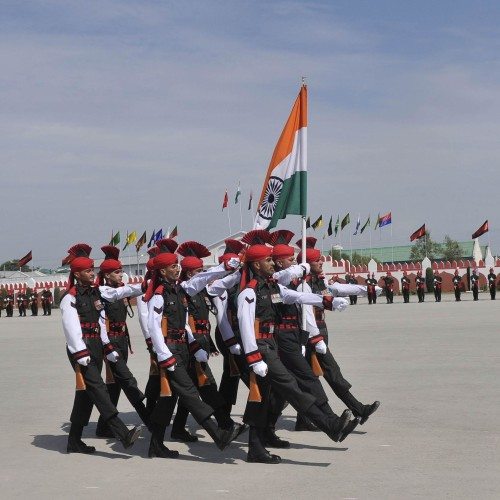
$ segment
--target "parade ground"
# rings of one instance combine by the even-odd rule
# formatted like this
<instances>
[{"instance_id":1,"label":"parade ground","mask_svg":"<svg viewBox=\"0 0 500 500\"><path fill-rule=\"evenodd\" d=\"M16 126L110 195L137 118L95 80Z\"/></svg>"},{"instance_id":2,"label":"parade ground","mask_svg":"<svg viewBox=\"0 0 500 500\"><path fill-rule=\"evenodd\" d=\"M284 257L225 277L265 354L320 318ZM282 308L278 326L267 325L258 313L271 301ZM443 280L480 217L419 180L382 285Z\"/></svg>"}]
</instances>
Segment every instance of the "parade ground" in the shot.
<instances>
[{"instance_id":1,"label":"parade ground","mask_svg":"<svg viewBox=\"0 0 500 500\"><path fill-rule=\"evenodd\" d=\"M284 461L278 466L245 463L247 434L221 453L190 419L192 431L196 428L200 441L193 444L170 443L170 427L166 433L166 445L181 452L179 460L147 459L149 435L147 429L132 449L124 451L120 444L94 437L97 414L95 410L82 439L98 449L94 455L65 454L69 418L75 381L66 356L59 309L50 317L0 318L2 425L1 438L1 498L98 498L289 499L500 498L500 299L494 302L483 292L478 303L467 293L459 304L448 294L437 305L429 294L424 304L418 304L414 295L410 304L403 304L400 296L389 306L381 296L377 305L368 307L365 298L342 313L329 313L330 346L347 379L353 384L352 393L365 403L381 400L381 408L341 444L332 442L321 433L293 432L295 412L289 406L278 424L278 434L292 443L291 449L277 451ZM147 379L149 359L136 317L129 321L134 352L128 363L143 389ZM118 407L127 425L139 420L122 394ZM241 383L238 403L232 414L240 421L248 392ZM326 385L334 411L340 413L344 408ZM218 380L221 372L221 358L212 358L211 365Z\"/></svg>"}]
</instances>

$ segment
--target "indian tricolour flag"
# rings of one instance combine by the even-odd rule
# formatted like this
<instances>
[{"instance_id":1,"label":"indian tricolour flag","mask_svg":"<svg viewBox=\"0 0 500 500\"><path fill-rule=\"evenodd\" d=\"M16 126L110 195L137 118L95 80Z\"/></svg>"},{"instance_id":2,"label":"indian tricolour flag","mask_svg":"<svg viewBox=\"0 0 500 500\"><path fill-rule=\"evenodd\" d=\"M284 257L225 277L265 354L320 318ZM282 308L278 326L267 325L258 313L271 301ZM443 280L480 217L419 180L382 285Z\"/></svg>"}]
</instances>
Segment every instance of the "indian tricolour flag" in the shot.
<instances>
[{"instance_id":1,"label":"indian tricolour flag","mask_svg":"<svg viewBox=\"0 0 500 500\"><path fill-rule=\"evenodd\" d=\"M254 229L270 229L276 226L279 219L284 219L288 213L305 216L307 211L307 87L303 85L296 100L276 146L267 172L259 202L257 213L254 224Z\"/></svg>"}]
</instances>

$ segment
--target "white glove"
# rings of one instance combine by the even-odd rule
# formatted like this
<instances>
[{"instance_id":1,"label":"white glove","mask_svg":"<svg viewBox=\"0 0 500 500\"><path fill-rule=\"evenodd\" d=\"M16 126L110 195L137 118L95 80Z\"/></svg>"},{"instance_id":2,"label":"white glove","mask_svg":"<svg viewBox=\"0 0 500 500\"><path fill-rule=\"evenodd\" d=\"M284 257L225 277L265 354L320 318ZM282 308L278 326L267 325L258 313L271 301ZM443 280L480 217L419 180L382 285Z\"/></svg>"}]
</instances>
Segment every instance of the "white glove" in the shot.
<instances>
[{"instance_id":1,"label":"white glove","mask_svg":"<svg viewBox=\"0 0 500 500\"><path fill-rule=\"evenodd\" d=\"M195 360L201 363L206 363L208 360L208 355L206 351L202 349L200 349L194 353Z\"/></svg>"},{"instance_id":2,"label":"white glove","mask_svg":"<svg viewBox=\"0 0 500 500\"><path fill-rule=\"evenodd\" d=\"M241 347L239 343L232 345L229 349L230 353L234 355L240 355L242 351L241 352Z\"/></svg>"},{"instance_id":3,"label":"white glove","mask_svg":"<svg viewBox=\"0 0 500 500\"><path fill-rule=\"evenodd\" d=\"M335 297L333 300L332 306L333 310L337 310L340 312L347 308L348 304L349 306L349 302L347 299L340 297Z\"/></svg>"},{"instance_id":4,"label":"white glove","mask_svg":"<svg viewBox=\"0 0 500 500\"><path fill-rule=\"evenodd\" d=\"M380 296L382 292L383 289L381 287L377 286L375 286L375 291L377 296Z\"/></svg>"},{"instance_id":5,"label":"white glove","mask_svg":"<svg viewBox=\"0 0 500 500\"><path fill-rule=\"evenodd\" d=\"M235 270L239 268L240 266L240 259L236 257L232 257L234 258L229 259L226 264L226 269L231 270Z\"/></svg>"},{"instance_id":6,"label":"white glove","mask_svg":"<svg viewBox=\"0 0 500 500\"><path fill-rule=\"evenodd\" d=\"M85 366L89 365L91 360L90 356L86 356L86 357L81 358L77 360L78 364Z\"/></svg>"},{"instance_id":7,"label":"white glove","mask_svg":"<svg viewBox=\"0 0 500 500\"><path fill-rule=\"evenodd\" d=\"M310 274L310 264L306 263L299 263L300 267L302 267L305 272L306 275Z\"/></svg>"},{"instance_id":8,"label":"white glove","mask_svg":"<svg viewBox=\"0 0 500 500\"><path fill-rule=\"evenodd\" d=\"M266 363L264 361L260 361L253 365L252 364L252 368L255 374L264 377L266 376L268 371L268 367Z\"/></svg>"},{"instance_id":9,"label":"white glove","mask_svg":"<svg viewBox=\"0 0 500 500\"><path fill-rule=\"evenodd\" d=\"M116 351L112 351L112 352L106 355L107 360L111 362L116 363L118 360L120 356L119 355Z\"/></svg>"},{"instance_id":10,"label":"white glove","mask_svg":"<svg viewBox=\"0 0 500 500\"><path fill-rule=\"evenodd\" d=\"M306 353L306 347L307 346L303 345L301 347L302 356L304 357Z\"/></svg>"},{"instance_id":11,"label":"white glove","mask_svg":"<svg viewBox=\"0 0 500 500\"><path fill-rule=\"evenodd\" d=\"M315 345L315 349L317 353L322 354L326 354L327 350L327 346L325 342L322 339L321 341L316 343Z\"/></svg>"},{"instance_id":12,"label":"white glove","mask_svg":"<svg viewBox=\"0 0 500 500\"><path fill-rule=\"evenodd\" d=\"M167 367L167 371L168 371L172 372L175 371L175 365L176 367L175 363L174 365Z\"/></svg>"}]
</instances>

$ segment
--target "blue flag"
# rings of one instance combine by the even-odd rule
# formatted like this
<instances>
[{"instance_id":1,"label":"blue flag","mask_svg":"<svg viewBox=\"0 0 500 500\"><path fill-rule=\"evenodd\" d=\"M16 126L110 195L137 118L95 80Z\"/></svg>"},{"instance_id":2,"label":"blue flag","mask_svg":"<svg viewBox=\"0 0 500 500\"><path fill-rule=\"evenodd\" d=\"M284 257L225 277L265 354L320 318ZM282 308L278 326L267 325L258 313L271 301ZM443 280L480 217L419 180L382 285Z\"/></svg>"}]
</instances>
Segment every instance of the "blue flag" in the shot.
<instances>
[{"instance_id":1,"label":"blue flag","mask_svg":"<svg viewBox=\"0 0 500 500\"><path fill-rule=\"evenodd\" d=\"M163 232L161 228L156 234L155 236L155 240L154 241L156 242L162 239L163 237Z\"/></svg>"},{"instance_id":2,"label":"blue flag","mask_svg":"<svg viewBox=\"0 0 500 500\"><path fill-rule=\"evenodd\" d=\"M147 248L150 248L155 241L155 231L154 229L151 235L150 239L148 243Z\"/></svg>"}]
</instances>

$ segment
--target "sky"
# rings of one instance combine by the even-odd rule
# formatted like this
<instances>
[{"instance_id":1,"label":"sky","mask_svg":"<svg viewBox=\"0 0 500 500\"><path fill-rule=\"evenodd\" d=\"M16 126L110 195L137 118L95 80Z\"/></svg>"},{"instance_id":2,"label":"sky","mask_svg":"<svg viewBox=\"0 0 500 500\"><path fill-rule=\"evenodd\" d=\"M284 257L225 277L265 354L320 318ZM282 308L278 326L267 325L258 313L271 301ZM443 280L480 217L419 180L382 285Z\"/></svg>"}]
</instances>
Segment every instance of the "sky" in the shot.
<instances>
[{"instance_id":1,"label":"sky","mask_svg":"<svg viewBox=\"0 0 500 500\"><path fill-rule=\"evenodd\" d=\"M253 216L246 209L251 189L256 203L275 144L299 90L302 75L307 77L309 100L308 149L309 213L313 219L322 214L326 224L315 235L321 240L330 216L350 214L351 223L392 211L393 226L372 234L373 246L409 244L409 235L424 223L437 242L446 235L463 242L488 218L491 232L481 237L481 245L490 242L493 254L500 254L500 223L498 215L498 193L500 185L500 6L499 2L432 1L202 1L54 0L36 1L0 0L0 194L3 208L0 262L21 257L32 249L35 267L56 267L74 242L89 242L96 258L102 256L99 247L109 242L111 232L142 231L178 226L180 241L195 239L207 245L228 236L228 212L220 210L226 187L232 203L240 181L243 228L248 231ZM368 247L370 235L352 236L344 228L342 246ZM240 207L232 205L229 210L232 231L240 230ZM300 231L299 217L290 215L280 227ZM338 244L340 239L327 238L324 245Z\"/></svg>"}]
</instances>

